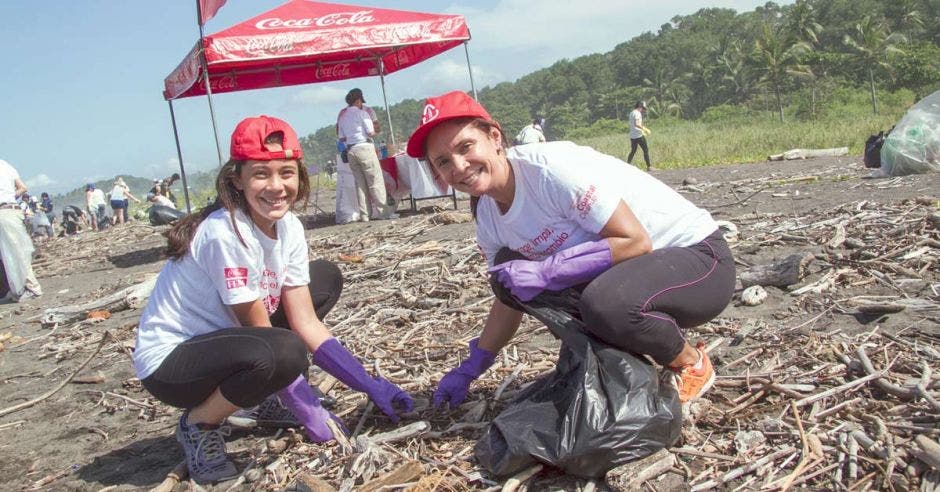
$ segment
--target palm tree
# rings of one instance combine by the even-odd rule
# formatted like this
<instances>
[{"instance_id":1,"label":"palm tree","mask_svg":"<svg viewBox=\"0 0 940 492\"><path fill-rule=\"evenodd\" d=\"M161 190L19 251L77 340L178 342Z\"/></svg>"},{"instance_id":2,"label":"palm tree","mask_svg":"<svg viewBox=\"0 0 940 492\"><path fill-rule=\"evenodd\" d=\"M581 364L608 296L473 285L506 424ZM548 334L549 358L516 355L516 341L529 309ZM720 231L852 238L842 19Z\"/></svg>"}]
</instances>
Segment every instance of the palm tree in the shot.
<instances>
[{"instance_id":1,"label":"palm tree","mask_svg":"<svg viewBox=\"0 0 940 492\"><path fill-rule=\"evenodd\" d=\"M780 121L784 123L784 113L781 92L782 86L790 69L798 66L802 54L812 50L807 43L796 40L785 33L783 29L763 23L761 35L755 40L755 52L762 64L761 69L764 73L762 80L771 84L774 90Z\"/></svg>"},{"instance_id":2,"label":"palm tree","mask_svg":"<svg viewBox=\"0 0 940 492\"><path fill-rule=\"evenodd\" d=\"M896 46L906 41L905 37L898 33L891 33L883 19L877 19L868 14L856 25L852 35L845 34L843 43L855 52L857 57L862 66L867 68L869 81L873 113L877 114L877 102L875 88L874 70L880 67L890 72L891 68L887 61L888 55L896 53L903 55L903 51Z\"/></svg>"},{"instance_id":3,"label":"palm tree","mask_svg":"<svg viewBox=\"0 0 940 492\"><path fill-rule=\"evenodd\" d=\"M738 41L732 41L716 58L722 74L722 79L731 93L731 101L738 104L747 104L755 85L755 78L752 67L747 63L747 56Z\"/></svg>"}]
</instances>

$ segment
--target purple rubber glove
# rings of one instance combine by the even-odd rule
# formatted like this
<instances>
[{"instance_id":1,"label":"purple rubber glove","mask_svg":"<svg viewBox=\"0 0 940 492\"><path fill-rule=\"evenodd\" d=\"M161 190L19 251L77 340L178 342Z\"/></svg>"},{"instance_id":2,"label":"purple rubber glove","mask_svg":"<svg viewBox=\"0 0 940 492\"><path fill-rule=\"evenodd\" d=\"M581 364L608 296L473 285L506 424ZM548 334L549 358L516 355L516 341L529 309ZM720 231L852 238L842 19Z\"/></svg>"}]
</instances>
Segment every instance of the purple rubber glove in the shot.
<instances>
[{"instance_id":1,"label":"purple rubber glove","mask_svg":"<svg viewBox=\"0 0 940 492\"><path fill-rule=\"evenodd\" d=\"M334 434L327 424L327 419L334 419L344 430L345 427L340 419L322 407L319 399L309 384L305 376L300 374L290 385L276 393L282 404L289 409L292 413L305 428L308 436L313 442L324 442L334 439Z\"/></svg>"},{"instance_id":2,"label":"purple rubber glove","mask_svg":"<svg viewBox=\"0 0 940 492\"><path fill-rule=\"evenodd\" d=\"M360 362L335 338L330 338L319 347L313 354L313 362L355 391L365 392L379 409L396 423L400 421L395 408L404 412L409 412L413 410L413 402L408 393L392 383L380 377L374 378L368 374Z\"/></svg>"},{"instance_id":3,"label":"purple rubber glove","mask_svg":"<svg viewBox=\"0 0 940 492\"><path fill-rule=\"evenodd\" d=\"M495 274L498 281L507 288L515 296L526 303L545 290L560 290L592 280L612 266L612 255L608 241L602 238L601 240L579 244L540 261L522 260L513 260L491 267L488 271Z\"/></svg>"},{"instance_id":4,"label":"purple rubber glove","mask_svg":"<svg viewBox=\"0 0 940 492\"><path fill-rule=\"evenodd\" d=\"M470 356L466 359L456 368L447 373L441 380L437 389L433 395L434 407L440 408L447 404L452 408L459 406L467 396L469 385L492 365L495 359L495 354L485 349L478 347L478 337L469 342Z\"/></svg>"}]
</instances>

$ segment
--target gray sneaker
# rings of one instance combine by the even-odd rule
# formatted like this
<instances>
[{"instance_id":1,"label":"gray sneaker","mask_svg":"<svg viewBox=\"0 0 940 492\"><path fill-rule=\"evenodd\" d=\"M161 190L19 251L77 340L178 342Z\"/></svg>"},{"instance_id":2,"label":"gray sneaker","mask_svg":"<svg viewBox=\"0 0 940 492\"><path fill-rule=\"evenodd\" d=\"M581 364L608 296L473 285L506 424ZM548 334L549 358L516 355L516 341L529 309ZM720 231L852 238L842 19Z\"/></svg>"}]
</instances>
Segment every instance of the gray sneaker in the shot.
<instances>
[{"instance_id":1,"label":"gray sneaker","mask_svg":"<svg viewBox=\"0 0 940 492\"><path fill-rule=\"evenodd\" d=\"M272 427L289 428L287 427L299 428L301 425L290 411L280 401L276 395L270 395L258 405L251 408L239 410L227 418L227 423L236 428Z\"/></svg>"},{"instance_id":2,"label":"gray sneaker","mask_svg":"<svg viewBox=\"0 0 940 492\"><path fill-rule=\"evenodd\" d=\"M189 411L183 413L176 430L176 439L183 448L190 477L200 484L223 481L235 478L239 475L235 466L228 458L226 454L224 437L230 434L230 430L226 425L204 430L197 425L186 425L186 419Z\"/></svg>"}]
</instances>

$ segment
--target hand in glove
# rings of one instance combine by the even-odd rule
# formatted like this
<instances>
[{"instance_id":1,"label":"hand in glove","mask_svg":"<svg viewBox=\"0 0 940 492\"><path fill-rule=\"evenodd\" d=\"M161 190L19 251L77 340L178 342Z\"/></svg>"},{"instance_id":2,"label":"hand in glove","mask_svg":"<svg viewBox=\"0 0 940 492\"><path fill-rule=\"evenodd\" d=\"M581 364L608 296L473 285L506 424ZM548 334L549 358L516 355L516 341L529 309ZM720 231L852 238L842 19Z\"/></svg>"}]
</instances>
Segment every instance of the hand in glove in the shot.
<instances>
[{"instance_id":1,"label":"hand in glove","mask_svg":"<svg viewBox=\"0 0 940 492\"><path fill-rule=\"evenodd\" d=\"M651 134L651 130L647 127L643 127L641 131L645 136L649 136Z\"/></svg>"},{"instance_id":2,"label":"hand in glove","mask_svg":"<svg viewBox=\"0 0 940 492\"><path fill-rule=\"evenodd\" d=\"M467 396L469 385L492 365L495 359L495 354L485 349L478 347L478 338L469 341L470 357L466 359L456 368L447 373L440 382L438 388L433 395L434 407L440 408L447 404L452 408L459 406Z\"/></svg>"},{"instance_id":3,"label":"hand in glove","mask_svg":"<svg viewBox=\"0 0 940 492\"><path fill-rule=\"evenodd\" d=\"M490 267L489 272L496 274L496 279L522 301L527 302L531 300L544 290L560 290L592 280L612 266L612 256L607 239L596 241L579 244L540 261L522 260L514 260Z\"/></svg>"},{"instance_id":4,"label":"hand in glove","mask_svg":"<svg viewBox=\"0 0 940 492\"><path fill-rule=\"evenodd\" d=\"M413 410L413 401L407 392L383 378L370 376L360 362L344 347L334 338L330 338L319 347L313 354L313 362L354 390L366 393L379 409L383 411L393 422L397 423L399 419L397 411L409 412Z\"/></svg>"},{"instance_id":5,"label":"hand in glove","mask_svg":"<svg viewBox=\"0 0 940 492\"><path fill-rule=\"evenodd\" d=\"M324 442L334 439L334 434L327 424L328 419L332 419L338 423L340 428L346 429L342 421L337 417L322 407L319 398L310 386L305 376L300 374L290 385L276 393L282 404L288 408L291 412L304 427L309 438L315 442Z\"/></svg>"}]
</instances>

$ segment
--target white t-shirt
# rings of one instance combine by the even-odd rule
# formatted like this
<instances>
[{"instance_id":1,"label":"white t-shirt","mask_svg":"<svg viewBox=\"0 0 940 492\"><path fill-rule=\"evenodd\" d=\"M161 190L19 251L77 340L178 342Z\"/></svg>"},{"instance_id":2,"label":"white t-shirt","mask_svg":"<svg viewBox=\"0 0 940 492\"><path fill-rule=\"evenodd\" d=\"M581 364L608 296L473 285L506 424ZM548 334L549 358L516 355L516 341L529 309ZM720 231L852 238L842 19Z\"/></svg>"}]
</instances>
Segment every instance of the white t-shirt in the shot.
<instances>
[{"instance_id":1,"label":"white t-shirt","mask_svg":"<svg viewBox=\"0 0 940 492\"><path fill-rule=\"evenodd\" d=\"M189 253L180 259L167 261L160 273L155 287L141 316L133 359L138 378L142 379L152 374L177 345L192 337L240 325L239 321L229 306L261 299L270 315L279 307L282 286L297 286L309 284L308 250L302 223L290 212L276 223L278 239L271 239L262 232L240 211L236 212L236 222L247 247L240 242L233 229L228 211L221 209L209 215L198 227L192 240Z\"/></svg>"},{"instance_id":2,"label":"white t-shirt","mask_svg":"<svg viewBox=\"0 0 940 492\"><path fill-rule=\"evenodd\" d=\"M349 106L341 111L337 120L338 137L343 138L346 146L350 147L357 144L367 142L370 137L370 133L374 133L373 117L369 111L352 106Z\"/></svg>"},{"instance_id":3,"label":"white t-shirt","mask_svg":"<svg viewBox=\"0 0 940 492\"><path fill-rule=\"evenodd\" d=\"M89 199L89 203L90 207L96 208L101 205L107 205L105 198L104 193L101 189L95 188L97 189L92 190Z\"/></svg>"},{"instance_id":4,"label":"white t-shirt","mask_svg":"<svg viewBox=\"0 0 940 492\"><path fill-rule=\"evenodd\" d=\"M19 178L19 174L7 161L0 159L0 204L11 203L16 203L15 180Z\"/></svg>"},{"instance_id":5,"label":"white t-shirt","mask_svg":"<svg viewBox=\"0 0 940 492\"><path fill-rule=\"evenodd\" d=\"M520 144L528 144L532 143L545 142L545 138L540 126L536 124L529 124L522 129L516 138Z\"/></svg>"},{"instance_id":6,"label":"white t-shirt","mask_svg":"<svg viewBox=\"0 0 940 492\"><path fill-rule=\"evenodd\" d=\"M125 195L126 187L121 185L114 185L109 195L110 200L123 200L127 197Z\"/></svg>"},{"instance_id":7,"label":"white t-shirt","mask_svg":"<svg viewBox=\"0 0 940 492\"><path fill-rule=\"evenodd\" d=\"M629 118L629 135L631 139L640 138L644 136L643 132L637 127L643 125L643 117L642 113L640 109L635 109L630 112Z\"/></svg>"},{"instance_id":8,"label":"white t-shirt","mask_svg":"<svg viewBox=\"0 0 940 492\"><path fill-rule=\"evenodd\" d=\"M506 152L514 173L515 191L513 202L506 214L501 214L495 199L481 195L477 209L477 240L489 266L493 265L495 254L504 246L516 251L533 260L540 260L578 244L601 239L600 233L622 199L626 203L650 236L653 249L694 245L719 228L708 212L695 206L667 185L621 160L586 147L560 141L512 148Z\"/></svg>"},{"instance_id":9,"label":"white t-shirt","mask_svg":"<svg viewBox=\"0 0 940 492\"><path fill-rule=\"evenodd\" d=\"M176 209L176 208L172 201L166 197L162 195L155 195L153 202L156 205L163 206L171 208Z\"/></svg>"}]
</instances>

